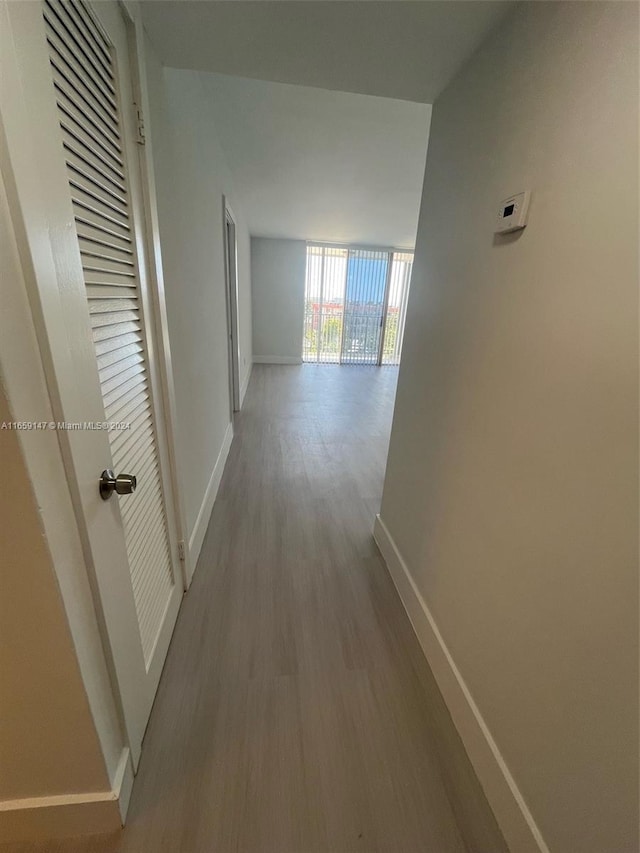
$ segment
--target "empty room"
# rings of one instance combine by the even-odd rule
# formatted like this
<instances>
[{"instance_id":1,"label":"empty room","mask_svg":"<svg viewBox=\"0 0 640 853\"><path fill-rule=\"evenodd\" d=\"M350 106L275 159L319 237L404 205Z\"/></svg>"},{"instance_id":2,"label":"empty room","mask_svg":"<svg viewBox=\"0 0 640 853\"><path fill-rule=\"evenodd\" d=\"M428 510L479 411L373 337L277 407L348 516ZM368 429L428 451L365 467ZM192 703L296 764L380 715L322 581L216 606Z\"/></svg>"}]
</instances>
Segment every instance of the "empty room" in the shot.
<instances>
[{"instance_id":1,"label":"empty room","mask_svg":"<svg viewBox=\"0 0 640 853\"><path fill-rule=\"evenodd\" d=\"M638 853L639 838L639 247L640 5L628 0L0 0L0 680L0 853Z\"/></svg>"}]
</instances>

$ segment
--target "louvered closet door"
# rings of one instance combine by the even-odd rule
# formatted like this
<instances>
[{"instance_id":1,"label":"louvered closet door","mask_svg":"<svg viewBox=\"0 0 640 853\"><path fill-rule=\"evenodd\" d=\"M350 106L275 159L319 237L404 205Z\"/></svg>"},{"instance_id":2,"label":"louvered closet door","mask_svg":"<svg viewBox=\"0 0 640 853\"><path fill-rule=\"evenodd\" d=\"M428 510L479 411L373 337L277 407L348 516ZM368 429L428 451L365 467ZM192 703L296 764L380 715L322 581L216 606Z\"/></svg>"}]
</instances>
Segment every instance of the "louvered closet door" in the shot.
<instances>
[{"instance_id":1,"label":"louvered closet door","mask_svg":"<svg viewBox=\"0 0 640 853\"><path fill-rule=\"evenodd\" d=\"M140 186L135 142L131 137L136 131L128 62L127 33L118 3L90 5L79 0L46 0L43 7L50 63L83 276L99 386L104 406L104 421L130 424L127 429L113 429L108 432L113 471L136 474L138 486L132 495L111 498L119 504L145 672L140 677L154 683L139 686L153 696L173 625L166 625L167 619L175 620L174 596L181 595L182 587L171 542L154 403L159 406L159 394L154 395L154 369L148 357L152 346L150 322L145 323L144 259L138 232L141 215Z\"/></svg>"}]
</instances>

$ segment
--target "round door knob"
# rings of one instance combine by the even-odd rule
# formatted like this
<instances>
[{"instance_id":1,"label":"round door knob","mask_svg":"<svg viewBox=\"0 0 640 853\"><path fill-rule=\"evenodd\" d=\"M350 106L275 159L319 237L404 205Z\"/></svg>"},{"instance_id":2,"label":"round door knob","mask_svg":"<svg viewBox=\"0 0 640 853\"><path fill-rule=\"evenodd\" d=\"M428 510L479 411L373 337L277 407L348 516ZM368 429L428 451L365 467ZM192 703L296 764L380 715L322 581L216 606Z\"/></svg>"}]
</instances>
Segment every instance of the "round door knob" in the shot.
<instances>
[{"instance_id":1,"label":"round door knob","mask_svg":"<svg viewBox=\"0 0 640 853\"><path fill-rule=\"evenodd\" d=\"M102 473L99 482L99 492L102 499L106 500L110 498L114 491L120 495L130 494L135 491L137 484L137 479L135 475L127 474L121 474L115 475L113 471L109 469L105 469Z\"/></svg>"}]
</instances>

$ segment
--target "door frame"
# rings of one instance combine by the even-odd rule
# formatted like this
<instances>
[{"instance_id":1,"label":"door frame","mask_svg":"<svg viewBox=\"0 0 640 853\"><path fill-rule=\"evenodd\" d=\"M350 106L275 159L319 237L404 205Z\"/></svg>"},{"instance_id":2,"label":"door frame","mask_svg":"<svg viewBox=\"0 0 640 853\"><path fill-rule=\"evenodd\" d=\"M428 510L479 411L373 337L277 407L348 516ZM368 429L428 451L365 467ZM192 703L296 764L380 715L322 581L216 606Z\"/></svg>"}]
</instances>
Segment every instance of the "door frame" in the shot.
<instances>
[{"instance_id":1,"label":"door frame","mask_svg":"<svg viewBox=\"0 0 640 853\"><path fill-rule=\"evenodd\" d=\"M226 196L222 195L223 217L223 240L226 294L227 331L228 337L230 403L230 419L233 423L235 413L241 409L240 390L240 353L238 303L237 248L237 234L236 219ZM229 237L232 233L232 246L229 245Z\"/></svg>"},{"instance_id":2,"label":"door frame","mask_svg":"<svg viewBox=\"0 0 640 853\"><path fill-rule=\"evenodd\" d=\"M60 259L56 259L56 233L50 233L49 221L70 223L69 215L59 216L65 201L60 193L65 179L63 159L52 170L40 162L43 149L35 118L36 106L22 95L22 69L35 65L37 77L46 59L46 41L34 38L36 14L42 19L41 4L1 4L0 49L3 58L0 79L0 161L29 302L30 311L54 420L66 422L83 421L103 411L100 395L82 399L74 385L72 365L74 357L66 330L79 328L79 311L70 310L71 295L60 286ZM146 127L146 145L138 145L142 210L139 243L146 262L148 303L144 308L147 321L154 333L155 352L148 352L159 368L159 381L154 389L159 405L154 407L157 430L164 432L160 460L163 485L172 498L167 502L168 521L179 541L171 543L180 554L182 588L186 588L189 572L185 535L184 498L177 473L176 444L176 411L160 246L150 127ZM94 459L96 446L82 430L57 431L56 435L82 548L106 665L109 670L112 694L119 709L123 734L128 742L134 768L139 760L143 732L130 725L136 691L127 662L130 651L119 629L131 615L132 602L123 602L114 582L120 559L114 559L113 574L98 566L90 545L83 500L98 484L84 481L79 474L79 460ZM119 3L127 33L133 90L144 116L150 113L144 55L144 36L138 3ZM37 104L53 127L55 111L54 98L36 91ZM64 603L70 620L79 618L73 601L67 598ZM100 439L109 448L105 432ZM98 729L103 722L94 716Z\"/></svg>"},{"instance_id":3,"label":"door frame","mask_svg":"<svg viewBox=\"0 0 640 853\"><path fill-rule=\"evenodd\" d=\"M129 36L129 54L134 95L137 99L144 130L145 145L137 145L143 198L143 227L148 276L148 291L151 303L150 319L153 323L157 346L165 439L164 443L168 450L167 468L173 494L184 590L188 589L195 572L188 546L189 538L184 491L179 474L179 463L177 451L177 407L174 383L164 280L153 153L153 136L150 118L151 111L146 70L146 55L145 36L139 2L124 0L121 4Z\"/></svg>"}]
</instances>

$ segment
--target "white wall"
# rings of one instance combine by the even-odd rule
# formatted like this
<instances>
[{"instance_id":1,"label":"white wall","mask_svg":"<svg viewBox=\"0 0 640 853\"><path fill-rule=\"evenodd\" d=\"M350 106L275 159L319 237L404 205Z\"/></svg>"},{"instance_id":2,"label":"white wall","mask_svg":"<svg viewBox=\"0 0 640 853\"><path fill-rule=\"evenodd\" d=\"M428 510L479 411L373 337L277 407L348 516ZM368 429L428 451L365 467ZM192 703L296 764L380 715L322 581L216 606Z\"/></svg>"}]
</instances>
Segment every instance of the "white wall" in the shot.
<instances>
[{"instance_id":1,"label":"white wall","mask_svg":"<svg viewBox=\"0 0 640 853\"><path fill-rule=\"evenodd\" d=\"M230 420L225 278L224 272L222 195L226 194L236 218L238 249L240 356L241 387L245 389L252 361L249 236L211 116L200 73L162 68L147 41L147 71L150 94L155 176L157 186L159 223L177 409L177 454L191 546L196 558L208 520L231 434Z\"/></svg>"},{"instance_id":2,"label":"white wall","mask_svg":"<svg viewBox=\"0 0 640 853\"><path fill-rule=\"evenodd\" d=\"M638 8L635 3L522 3L441 95L434 107L411 293L381 516L544 839L553 853L630 853L638 849L638 67ZM494 220L500 199L526 188L533 191L528 227L518 235L494 239Z\"/></svg>"},{"instance_id":3,"label":"white wall","mask_svg":"<svg viewBox=\"0 0 640 853\"><path fill-rule=\"evenodd\" d=\"M306 245L305 241L258 238L251 239L252 293L253 315L253 352L255 361L278 363L300 363L302 350L306 261Z\"/></svg>"},{"instance_id":4,"label":"white wall","mask_svg":"<svg viewBox=\"0 0 640 853\"><path fill-rule=\"evenodd\" d=\"M84 688L55 575L27 470L22 455L17 432L7 429L0 432L3 484L0 490L0 550L2 554L0 584L0 692L6 701L1 701L2 721L0 728L0 802L64 794L102 791L110 787L103 757ZM3 388L0 383L0 423L10 423L13 419Z\"/></svg>"}]
</instances>

